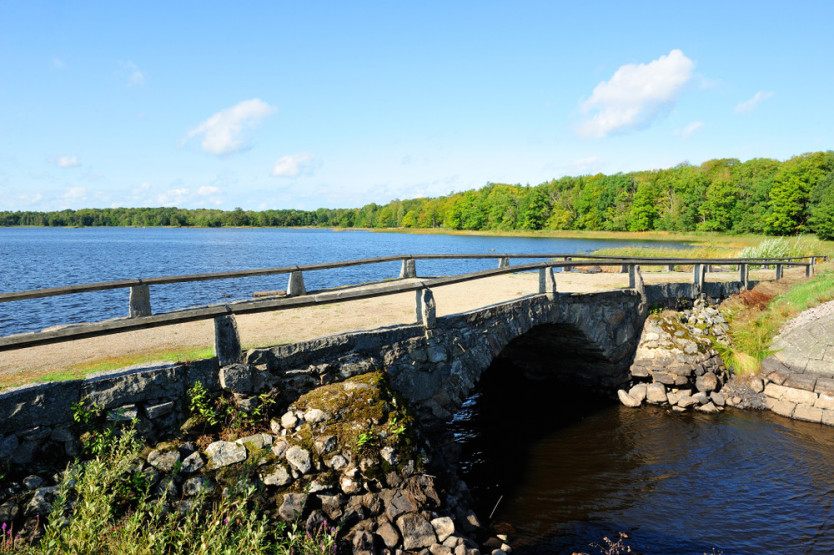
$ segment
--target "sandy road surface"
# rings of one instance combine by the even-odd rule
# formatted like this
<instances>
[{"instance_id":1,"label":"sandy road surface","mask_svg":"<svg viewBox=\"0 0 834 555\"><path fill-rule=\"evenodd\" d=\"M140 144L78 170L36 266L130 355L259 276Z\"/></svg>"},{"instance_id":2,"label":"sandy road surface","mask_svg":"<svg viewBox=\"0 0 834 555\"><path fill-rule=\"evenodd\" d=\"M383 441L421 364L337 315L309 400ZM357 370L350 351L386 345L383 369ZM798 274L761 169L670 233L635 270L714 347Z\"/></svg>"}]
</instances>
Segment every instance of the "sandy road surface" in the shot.
<instances>
[{"instance_id":1,"label":"sandy road surface","mask_svg":"<svg viewBox=\"0 0 834 555\"><path fill-rule=\"evenodd\" d=\"M142 357L142 362L158 359L163 352L212 347L214 339L213 321L208 320L5 352L0 352L0 387L25 383L72 368L81 375L79 368L113 357ZM248 348L288 343L350 331L415 322L414 292L357 301L274 312L237 316L242 345ZM538 274L534 272L503 275L476 281L446 286L433 289L439 316L463 312L538 292ZM627 274L611 273L589 274L574 272L556 273L557 290L561 292L583 292L607 290L628 287ZM645 283L691 280L691 273L643 272ZM737 280L737 272L708 273L708 281ZM751 279L772 278L773 271L751 273Z\"/></svg>"}]
</instances>

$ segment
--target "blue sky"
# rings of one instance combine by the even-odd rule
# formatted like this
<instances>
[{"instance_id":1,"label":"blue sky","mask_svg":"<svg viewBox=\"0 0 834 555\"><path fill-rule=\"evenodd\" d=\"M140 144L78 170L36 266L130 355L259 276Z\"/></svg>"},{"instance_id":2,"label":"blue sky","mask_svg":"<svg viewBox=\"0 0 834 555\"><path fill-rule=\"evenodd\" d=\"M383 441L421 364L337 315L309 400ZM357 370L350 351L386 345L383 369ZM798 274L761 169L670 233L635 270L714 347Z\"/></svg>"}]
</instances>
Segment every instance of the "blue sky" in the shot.
<instances>
[{"instance_id":1,"label":"blue sky","mask_svg":"<svg viewBox=\"0 0 834 555\"><path fill-rule=\"evenodd\" d=\"M834 138L834 42L830 31L834 2L430 2L49 2L0 0L0 210L46 210L89 207L146 206L215 207L225 209L352 207L399 198L437 196L499 182L533 184L567 175L659 168L722 157L783 159L805 152L831 149Z\"/></svg>"}]
</instances>

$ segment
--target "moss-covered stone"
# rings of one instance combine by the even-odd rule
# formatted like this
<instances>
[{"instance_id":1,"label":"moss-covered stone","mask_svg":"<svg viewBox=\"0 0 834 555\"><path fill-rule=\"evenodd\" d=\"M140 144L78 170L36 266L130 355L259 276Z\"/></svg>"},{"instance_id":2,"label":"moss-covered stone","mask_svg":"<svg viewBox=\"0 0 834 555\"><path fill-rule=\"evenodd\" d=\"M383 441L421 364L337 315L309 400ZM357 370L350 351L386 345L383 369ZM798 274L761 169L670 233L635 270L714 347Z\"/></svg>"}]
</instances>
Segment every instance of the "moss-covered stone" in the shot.
<instances>
[{"instance_id":1,"label":"moss-covered stone","mask_svg":"<svg viewBox=\"0 0 834 555\"><path fill-rule=\"evenodd\" d=\"M388 385L386 375L378 371L354 377L344 381L320 387L302 396L290 406L290 410L304 412L317 408L330 416L326 421L314 424L306 423L286 439L312 452L315 458L322 460L315 448L315 439L325 435L333 435L342 452L348 452L354 461L368 459L372 461L362 473L366 479L375 479L396 468L380 459L380 449L387 447L394 449L399 468L409 460L420 461L417 454L418 434L415 418L395 392Z\"/></svg>"}]
</instances>

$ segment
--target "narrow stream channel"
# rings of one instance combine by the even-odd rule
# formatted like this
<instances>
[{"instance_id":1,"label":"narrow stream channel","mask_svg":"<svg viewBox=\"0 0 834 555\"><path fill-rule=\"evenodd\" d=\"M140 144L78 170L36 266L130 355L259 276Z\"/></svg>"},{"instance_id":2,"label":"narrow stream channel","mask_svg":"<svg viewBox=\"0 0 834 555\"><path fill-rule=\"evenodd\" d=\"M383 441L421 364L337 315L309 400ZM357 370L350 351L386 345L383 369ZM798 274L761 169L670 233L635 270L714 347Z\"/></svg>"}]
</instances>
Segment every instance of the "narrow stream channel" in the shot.
<instances>
[{"instance_id":1,"label":"narrow stream channel","mask_svg":"<svg viewBox=\"0 0 834 555\"><path fill-rule=\"evenodd\" d=\"M697 413L675 414L658 408L630 409L594 396L560 388L550 383L527 381L507 362L498 361L485 372L478 389L450 423L462 450L461 465L464 478L475 495L479 514L486 518L503 495L491 522L509 522L515 529L513 545L515 554L601 552L590 544L604 544L604 536L616 540L623 531L633 553L834 553L834 428L788 420L768 413L728 411L714 417Z\"/></svg>"}]
</instances>

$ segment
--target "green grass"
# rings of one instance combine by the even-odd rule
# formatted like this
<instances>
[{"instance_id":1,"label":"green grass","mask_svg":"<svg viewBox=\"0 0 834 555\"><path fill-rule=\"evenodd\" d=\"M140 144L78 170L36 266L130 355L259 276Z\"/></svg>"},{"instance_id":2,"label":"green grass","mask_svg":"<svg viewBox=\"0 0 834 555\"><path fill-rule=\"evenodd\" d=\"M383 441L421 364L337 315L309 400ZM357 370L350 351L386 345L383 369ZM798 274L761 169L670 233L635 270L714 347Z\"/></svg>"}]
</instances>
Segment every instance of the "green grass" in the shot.
<instances>
[{"instance_id":1,"label":"green grass","mask_svg":"<svg viewBox=\"0 0 834 555\"><path fill-rule=\"evenodd\" d=\"M213 347L201 348L196 347L171 350L158 351L149 353L102 359L95 362L75 365L66 371L58 374L82 375L118 369L129 366L157 361L168 360L177 362L210 358L214 356Z\"/></svg>"},{"instance_id":2,"label":"green grass","mask_svg":"<svg viewBox=\"0 0 834 555\"><path fill-rule=\"evenodd\" d=\"M163 350L134 355L109 357L88 363L79 363L66 368L45 373L22 372L0 377L0 389L36 382L64 381L83 378L90 374L114 370L139 364L145 364L157 361L174 361L179 362L212 358L214 354L213 348L199 348L195 347L169 350Z\"/></svg>"},{"instance_id":3,"label":"green grass","mask_svg":"<svg viewBox=\"0 0 834 555\"><path fill-rule=\"evenodd\" d=\"M100 455L82 464L73 463L65 471L39 544L33 546L25 539L18 539L10 532L3 535L0 550L5 553L43 554L62 553L138 554L175 553L226 554L236 553L269 554L333 554L336 530L324 526L310 536L301 529L268 519L257 507L259 503L255 487L240 481L232 490L231 494L207 502L202 510L191 509L179 515L179 500L173 500L167 508L164 502L149 495L150 486L135 469L135 461L144 447L137 439L133 430L128 429L118 437L106 442Z\"/></svg>"},{"instance_id":4,"label":"green grass","mask_svg":"<svg viewBox=\"0 0 834 555\"><path fill-rule=\"evenodd\" d=\"M772 342L783 324L805 310L834 299L834 270L827 269L818 273L812 279L799 283L773 298L764 309L743 306L738 302L731 310L731 328L732 348L724 355L725 361L733 364L739 373L758 372L762 360L773 353L771 349Z\"/></svg>"}]
</instances>

